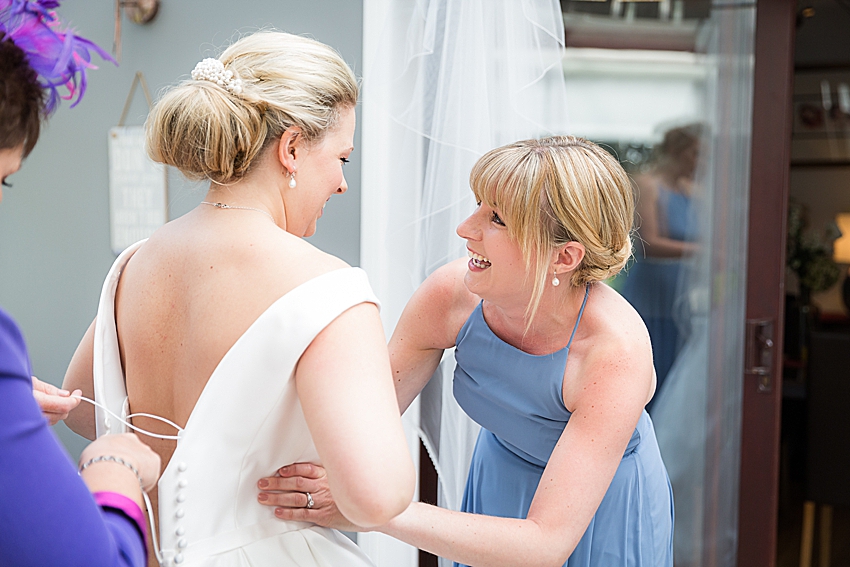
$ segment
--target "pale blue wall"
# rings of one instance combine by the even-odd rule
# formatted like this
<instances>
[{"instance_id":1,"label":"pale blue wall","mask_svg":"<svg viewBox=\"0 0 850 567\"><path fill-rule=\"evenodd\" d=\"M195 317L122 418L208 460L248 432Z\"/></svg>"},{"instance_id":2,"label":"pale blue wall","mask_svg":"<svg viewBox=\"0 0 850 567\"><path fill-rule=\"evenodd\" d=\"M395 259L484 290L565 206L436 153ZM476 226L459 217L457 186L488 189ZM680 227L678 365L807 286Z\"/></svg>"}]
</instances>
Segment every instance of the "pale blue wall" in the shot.
<instances>
[{"instance_id":1,"label":"pale blue wall","mask_svg":"<svg viewBox=\"0 0 850 567\"><path fill-rule=\"evenodd\" d=\"M0 212L0 304L15 317L24 330L37 377L59 384L79 339L94 316L101 283L114 258L110 248L107 172L107 131L117 124L135 71L143 71L154 94L179 78L186 78L198 60L215 55L237 36L267 26L312 37L335 47L358 74L362 68L362 2L349 0L254 0L242 2L220 0L164 0L156 20L144 27L123 21L123 59L119 68L105 62L89 76L89 89L81 105L71 110L65 103L51 120L21 171L8 179L14 188L5 190ZM328 203L313 243L355 265L359 263L360 161L356 150L346 171L350 191ZM59 12L61 19L108 50L112 45L114 1L108 0L65 0ZM170 176L170 208L172 219L188 211L202 199L204 189L184 182L178 173ZM148 107L138 91L126 123L142 124ZM61 425L56 431L75 456L85 442Z\"/></svg>"}]
</instances>

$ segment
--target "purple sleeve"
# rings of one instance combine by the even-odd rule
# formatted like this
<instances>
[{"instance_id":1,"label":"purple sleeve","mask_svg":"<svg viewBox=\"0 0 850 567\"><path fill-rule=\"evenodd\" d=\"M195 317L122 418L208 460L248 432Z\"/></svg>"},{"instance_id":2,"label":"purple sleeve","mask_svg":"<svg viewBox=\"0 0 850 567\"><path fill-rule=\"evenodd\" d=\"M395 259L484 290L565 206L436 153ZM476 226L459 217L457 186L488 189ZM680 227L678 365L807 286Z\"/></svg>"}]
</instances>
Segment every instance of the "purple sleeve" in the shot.
<instances>
[{"instance_id":1,"label":"purple sleeve","mask_svg":"<svg viewBox=\"0 0 850 567\"><path fill-rule=\"evenodd\" d=\"M33 397L30 367L22 335L10 317L0 308L0 565L125 566L142 567L146 565L146 547L138 525L125 511L111 507L101 510L77 473L76 468L49 428Z\"/></svg>"}]
</instances>

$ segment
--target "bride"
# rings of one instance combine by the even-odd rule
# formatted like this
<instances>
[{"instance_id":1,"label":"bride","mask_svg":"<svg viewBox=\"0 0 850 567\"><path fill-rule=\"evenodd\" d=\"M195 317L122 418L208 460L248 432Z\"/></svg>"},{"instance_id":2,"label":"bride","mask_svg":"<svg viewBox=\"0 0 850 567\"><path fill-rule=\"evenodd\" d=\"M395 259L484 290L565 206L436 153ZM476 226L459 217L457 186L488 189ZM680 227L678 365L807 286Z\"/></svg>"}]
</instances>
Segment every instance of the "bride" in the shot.
<instances>
[{"instance_id":1,"label":"bride","mask_svg":"<svg viewBox=\"0 0 850 567\"><path fill-rule=\"evenodd\" d=\"M147 122L148 152L155 161L176 167L189 178L210 180L208 195L196 209L159 229L148 241L132 246L117 259L104 284L98 314L73 356L64 384L123 416L149 414L170 420L178 431L146 415L131 416L132 424L160 437L145 437L165 466L153 507L158 508L161 564L214 565L280 564L316 567L369 565L368 559L341 533L303 523L276 521L272 509L256 506L257 480L274 472L280 462L321 462L341 512L359 526L380 526L405 509L413 496L414 472L403 434L376 300L363 273L302 240L313 234L326 201L347 190L343 169L352 150L358 89L355 76L334 50L316 41L279 32L259 32L235 42L217 59L204 59L193 71L192 78L170 89L158 102ZM120 430L121 420L83 403L71 412L67 424L86 438ZM313 507L313 494L294 491L288 496L293 506Z\"/></svg>"}]
</instances>

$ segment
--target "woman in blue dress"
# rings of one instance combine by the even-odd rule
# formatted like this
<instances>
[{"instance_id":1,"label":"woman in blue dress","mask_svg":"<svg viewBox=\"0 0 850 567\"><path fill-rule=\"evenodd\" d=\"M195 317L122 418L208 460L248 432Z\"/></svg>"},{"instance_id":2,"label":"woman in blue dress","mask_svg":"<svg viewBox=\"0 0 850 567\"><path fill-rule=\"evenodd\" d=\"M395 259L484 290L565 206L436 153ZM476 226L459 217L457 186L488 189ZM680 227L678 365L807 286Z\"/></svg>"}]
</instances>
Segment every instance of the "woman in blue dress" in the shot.
<instances>
[{"instance_id":1,"label":"woman in blue dress","mask_svg":"<svg viewBox=\"0 0 850 567\"><path fill-rule=\"evenodd\" d=\"M467 242L469 259L447 264L426 280L406 307L389 345L401 410L405 410L431 377L445 349L456 347L454 395L465 411L482 426L470 468L462 509L456 512L417 502L379 530L460 565L495 566L672 567L673 506L670 485L645 405L651 399L655 385L650 339L640 316L619 294L601 282L617 273L629 259L634 196L630 180L615 159L595 144L571 136L519 142L488 152L473 168L470 183L480 205L456 230ZM281 469L261 498L284 520L304 520L357 530L335 511L318 466L299 464ZM296 508L292 494L301 490L322 495L313 509Z\"/></svg>"},{"instance_id":2,"label":"woman in blue dress","mask_svg":"<svg viewBox=\"0 0 850 567\"><path fill-rule=\"evenodd\" d=\"M698 161L701 127L698 123L668 130L656 151L657 155L650 170L636 177L638 188L637 214L639 221L639 237L634 263L628 270L628 275L621 291L624 297L634 306L645 322L651 339L659 393L682 345L681 325L686 320L681 283L686 267L685 259L697 251L697 220L694 215L692 188ZM653 405L651 401L646 408L651 414Z\"/></svg>"}]
</instances>

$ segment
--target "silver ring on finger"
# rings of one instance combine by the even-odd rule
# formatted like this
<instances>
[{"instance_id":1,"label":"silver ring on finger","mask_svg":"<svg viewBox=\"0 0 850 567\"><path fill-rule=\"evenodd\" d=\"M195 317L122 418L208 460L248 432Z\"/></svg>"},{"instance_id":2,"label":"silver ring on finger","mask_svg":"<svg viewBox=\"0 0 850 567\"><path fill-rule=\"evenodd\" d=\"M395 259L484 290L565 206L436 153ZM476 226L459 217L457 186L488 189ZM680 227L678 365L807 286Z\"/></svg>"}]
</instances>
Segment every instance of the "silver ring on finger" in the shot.
<instances>
[{"instance_id":1,"label":"silver ring on finger","mask_svg":"<svg viewBox=\"0 0 850 567\"><path fill-rule=\"evenodd\" d=\"M309 492L304 493L307 499L307 502L305 508L310 509L314 508L315 504L314 500L312 496Z\"/></svg>"}]
</instances>

